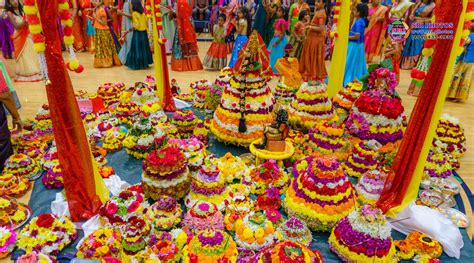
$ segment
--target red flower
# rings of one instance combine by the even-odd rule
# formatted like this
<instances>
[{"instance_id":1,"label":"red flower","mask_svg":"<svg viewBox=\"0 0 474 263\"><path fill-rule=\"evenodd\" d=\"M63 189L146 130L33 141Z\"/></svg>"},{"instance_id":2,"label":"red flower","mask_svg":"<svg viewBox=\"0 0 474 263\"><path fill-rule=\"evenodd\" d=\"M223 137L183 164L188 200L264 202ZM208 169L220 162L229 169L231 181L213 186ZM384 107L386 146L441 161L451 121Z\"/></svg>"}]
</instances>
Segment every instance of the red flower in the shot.
<instances>
[{"instance_id":1,"label":"red flower","mask_svg":"<svg viewBox=\"0 0 474 263\"><path fill-rule=\"evenodd\" d=\"M272 170L274 169L274 165L270 162L265 162L263 165L264 168L268 170Z\"/></svg>"},{"instance_id":2,"label":"red flower","mask_svg":"<svg viewBox=\"0 0 474 263\"><path fill-rule=\"evenodd\" d=\"M73 31L72 27L68 26L64 26L66 27L63 27L63 31L66 36L68 36L72 35Z\"/></svg>"},{"instance_id":3,"label":"red flower","mask_svg":"<svg viewBox=\"0 0 474 263\"><path fill-rule=\"evenodd\" d=\"M118 209L118 206L114 203L111 202L107 205L106 210L107 214L112 215L116 213Z\"/></svg>"},{"instance_id":4,"label":"red flower","mask_svg":"<svg viewBox=\"0 0 474 263\"><path fill-rule=\"evenodd\" d=\"M190 263L197 263L198 261L198 259L196 255L194 254L189 254L189 257Z\"/></svg>"},{"instance_id":5,"label":"red flower","mask_svg":"<svg viewBox=\"0 0 474 263\"><path fill-rule=\"evenodd\" d=\"M71 18L71 12L70 14L69 10L63 10L65 11L61 11L59 14L59 15L62 21L63 20L67 20Z\"/></svg>"},{"instance_id":6,"label":"red flower","mask_svg":"<svg viewBox=\"0 0 474 263\"><path fill-rule=\"evenodd\" d=\"M32 34L32 39L34 43L41 43L45 41L45 37L41 34L34 34L33 36Z\"/></svg>"},{"instance_id":7,"label":"red flower","mask_svg":"<svg viewBox=\"0 0 474 263\"><path fill-rule=\"evenodd\" d=\"M29 25L30 24L39 24L40 22L39 18L37 17L39 16L33 15L28 15L27 14L26 19Z\"/></svg>"},{"instance_id":8,"label":"red flower","mask_svg":"<svg viewBox=\"0 0 474 263\"><path fill-rule=\"evenodd\" d=\"M133 201L127 209L127 212L131 213L137 210L140 205L140 203L136 201Z\"/></svg>"},{"instance_id":9,"label":"red flower","mask_svg":"<svg viewBox=\"0 0 474 263\"><path fill-rule=\"evenodd\" d=\"M23 3L25 6L31 6L35 5L35 0L24 0Z\"/></svg>"},{"instance_id":10,"label":"red flower","mask_svg":"<svg viewBox=\"0 0 474 263\"><path fill-rule=\"evenodd\" d=\"M119 195L120 198L126 200L133 196L133 192L126 190L127 191L122 191Z\"/></svg>"},{"instance_id":11,"label":"red flower","mask_svg":"<svg viewBox=\"0 0 474 263\"><path fill-rule=\"evenodd\" d=\"M38 227L47 228L51 228L55 220L55 218L50 214L41 214L40 216L39 214L37 221L36 220L36 224Z\"/></svg>"}]
</instances>

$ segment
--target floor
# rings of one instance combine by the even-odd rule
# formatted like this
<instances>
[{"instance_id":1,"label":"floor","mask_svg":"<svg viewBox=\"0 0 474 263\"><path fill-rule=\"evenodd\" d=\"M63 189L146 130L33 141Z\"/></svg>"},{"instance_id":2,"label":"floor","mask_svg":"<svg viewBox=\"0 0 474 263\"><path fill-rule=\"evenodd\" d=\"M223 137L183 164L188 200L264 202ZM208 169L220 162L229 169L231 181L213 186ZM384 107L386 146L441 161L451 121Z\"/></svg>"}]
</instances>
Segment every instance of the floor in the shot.
<instances>
[{"instance_id":1,"label":"floor","mask_svg":"<svg viewBox=\"0 0 474 263\"><path fill-rule=\"evenodd\" d=\"M106 69L93 69L93 55L86 53L81 53L77 55L79 60L84 66L85 70L82 74L70 73L72 81L76 90L82 90L94 92L99 85L106 82L123 82L127 85L131 85L137 81L143 81L145 76L154 74L154 70L151 68L147 70L135 71L130 70L125 67L117 67ZM460 119L461 123L465 130L465 135L467 139L467 146L468 150L461 162L461 168L457 171L468 185L470 189L474 189L474 121L472 117L474 110L474 95L471 95L468 101L460 103L456 103L447 101L444 107L443 113L447 113ZM36 83L16 83L15 86L22 105L20 112L23 119L32 118L38 109L42 104L47 102L46 93L43 83L40 82ZM191 82L203 79L214 81L219 72L205 70L194 72L174 72L170 71L170 78L175 78L181 86L182 90L186 90ZM407 115L409 116L417 98L406 95L406 92L411 80L409 71L402 71L401 76L401 81L397 89L402 98ZM201 59L204 58L206 52L211 42L199 42L200 54ZM14 69L14 62L10 60L7 62L10 67ZM25 203L30 198L27 196L22 198ZM276 85L276 79L271 81L271 85Z\"/></svg>"}]
</instances>

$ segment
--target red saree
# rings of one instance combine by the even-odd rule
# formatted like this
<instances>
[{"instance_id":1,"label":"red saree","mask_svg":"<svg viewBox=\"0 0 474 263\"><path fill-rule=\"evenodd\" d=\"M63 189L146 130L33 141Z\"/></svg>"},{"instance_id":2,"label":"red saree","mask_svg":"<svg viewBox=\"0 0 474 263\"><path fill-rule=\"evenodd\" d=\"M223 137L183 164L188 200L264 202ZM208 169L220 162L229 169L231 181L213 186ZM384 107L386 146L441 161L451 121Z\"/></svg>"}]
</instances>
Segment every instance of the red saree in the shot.
<instances>
[{"instance_id":1,"label":"red saree","mask_svg":"<svg viewBox=\"0 0 474 263\"><path fill-rule=\"evenodd\" d=\"M364 39L365 45L365 51L367 60L367 64L371 62L374 56L379 56L381 52L382 45L385 38L385 34L388 20L388 8L379 4L377 7L371 7L369 10L369 23L365 31ZM381 18L384 21L377 21Z\"/></svg>"}]
</instances>

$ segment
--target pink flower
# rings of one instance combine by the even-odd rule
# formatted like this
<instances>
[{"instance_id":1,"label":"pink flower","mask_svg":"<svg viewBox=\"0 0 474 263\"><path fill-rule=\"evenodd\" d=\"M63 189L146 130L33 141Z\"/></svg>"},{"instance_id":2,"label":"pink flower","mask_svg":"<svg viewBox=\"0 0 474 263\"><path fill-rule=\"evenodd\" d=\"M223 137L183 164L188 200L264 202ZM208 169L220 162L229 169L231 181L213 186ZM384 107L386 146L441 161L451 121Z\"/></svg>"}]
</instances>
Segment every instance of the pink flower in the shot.
<instances>
[{"instance_id":1,"label":"pink flower","mask_svg":"<svg viewBox=\"0 0 474 263\"><path fill-rule=\"evenodd\" d=\"M202 211L208 211L209 209L209 204L205 203L200 203L202 204L199 204L198 208Z\"/></svg>"},{"instance_id":2,"label":"pink flower","mask_svg":"<svg viewBox=\"0 0 474 263\"><path fill-rule=\"evenodd\" d=\"M268 219L269 220L273 223L275 224L277 222L281 219L281 215L279 211L275 210L269 210L265 212L267 213L266 214Z\"/></svg>"},{"instance_id":3,"label":"pink flower","mask_svg":"<svg viewBox=\"0 0 474 263\"><path fill-rule=\"evenodd\" d=\"M106 209L107 213L107 214L112 215L116 213L118 209L118 207L115 203L111 202L107 205Z\"/></svg>"},{"instance_id":4,"label":"pink flower","mask_svg":"<svg viewBox=\"0 0 474 263\"><path fill-rule=\"evenodd\" d=\"M127 212L131 213L132 212L136 211L140 205L141 204L137 201L133 201L127 209Z\"/></svg>"}]
</instances>

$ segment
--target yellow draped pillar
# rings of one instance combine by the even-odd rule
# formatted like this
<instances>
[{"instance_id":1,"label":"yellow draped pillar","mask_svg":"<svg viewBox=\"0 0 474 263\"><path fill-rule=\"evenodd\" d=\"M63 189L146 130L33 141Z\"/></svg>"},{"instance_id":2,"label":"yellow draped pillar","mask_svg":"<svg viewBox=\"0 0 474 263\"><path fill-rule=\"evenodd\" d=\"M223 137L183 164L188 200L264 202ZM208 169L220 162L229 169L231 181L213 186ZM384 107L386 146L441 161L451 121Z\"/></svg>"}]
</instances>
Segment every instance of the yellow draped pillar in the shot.
<instances>
[{"instance_id":1,"label":"yellow draped pillar","mask_svg":"<svg viewBox=\"0 0 474 263\"><path fill-rule=\"evenodd\" d=\"M348 43L348 39L350 27L351 7L351 1L349 0L336 1L340 2L339 11L339 15L337 25L337 38L336 36L333 52L330 68L329 81L327 90L329 97L334 97L342 87L344 78L344 73L347 53Z\"/></svg>"},{"instance_id":2,"label":"yellow draped pillar","mask_svg":"<svg viewBox=\"0 0 474 263\"><path fill-rule=\"evenodd\" d=\"M151 15L150 17L152 21L152 27L154 50L154 57L155 79L158 96L160 100L161 105L163 108L164 98L164 87L163 76L164 78L162 63L162 53L161 51L162 45L160 45L159 41L161 38L160 33L157 28L157 12L161 18L160 1L156 0L150 0Z\"/></svg>"},{"instance_id":3,"label":"yellow draped pillar","mask_svg":"<svg viewBox=\"0 0 474 263\"><path fill-rule=\"evenodd\" d=\"M445 99L450 85L453 71L459 49L459 45L462 35L464 21L468 0L463 0L463 11L460 16L458 25L455 29L454 39L454 43L450 55L447 67L439 93L433 113L430 124L414 173L408 189L400 206L395 207L388 211L387 215L391 217L395 217L397 213L401 212L408 204L417 198L418 192L427 158L429 151L431 147L435 132L437 126L445 103Z\"/></svg>"}]
</instances>

